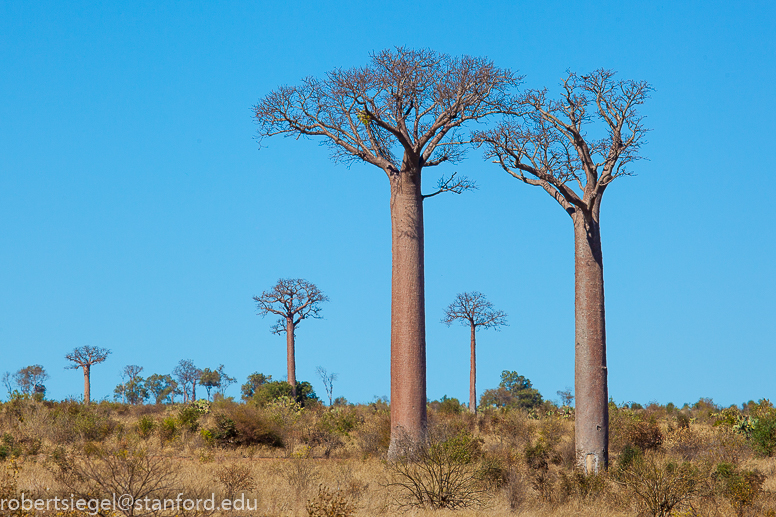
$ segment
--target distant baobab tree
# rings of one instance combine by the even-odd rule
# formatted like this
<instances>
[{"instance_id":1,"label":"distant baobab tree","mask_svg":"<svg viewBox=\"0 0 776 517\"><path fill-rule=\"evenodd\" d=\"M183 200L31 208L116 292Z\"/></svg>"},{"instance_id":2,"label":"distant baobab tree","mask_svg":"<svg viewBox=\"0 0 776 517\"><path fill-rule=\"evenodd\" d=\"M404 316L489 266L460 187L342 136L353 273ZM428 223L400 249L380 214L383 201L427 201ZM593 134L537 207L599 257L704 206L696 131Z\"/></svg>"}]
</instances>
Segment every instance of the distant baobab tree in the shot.
<instances>
[{"instance_id":1,"label":"distant baobab tree","mask_svg":"<svg viewBox=\"0 0 776 517\"><path fill-rule=\"evenodd\" d=\"M321 303L329 300L317 286L303 279L279 279L275 286L258 296L254 296L260 316L265 316L270 313L280 316L271 331L276 334L286 333L287 345L287 368L288 382L292 387L294 395L296 395L295 344L295 330L302 320L309 318L320 318Z\"/></svg>"},{"instance_id":2,"label":"distant baobab tree","mask_svg":"<svg viewBox=\"0 0 776 517\"><path fill-rule=\"evenodd\" d=\"M494 310L493 306L481 292L473 292L459 293L454 300L445 310L445 316L441 321L448 326L452 325L457 319L462 325L470 327L470 379L469 410L472 414L476 414L476 331L480 329L493 328L497 330L502 326L506 325L506 312Z\"/></svg>"},{"instance_id":3,"label":"distant baobab tree","mask_svg":"<svg viewBox=\"0 0 776 517\"><path fill-rule=\"evenodd\" d=\"M254 109L260 138L276 135L321 137L329 146L335 161L369 163L383 171L389 183L392 236L391 368L391 428L417 440L424 438L426 425L426 370L423 200L445 192L460 193L475 186L471 181L454 173L439 180L435 191L424 195L421 190L421 175L424 168L461 161L468 139L461 129L465 124L507 111L512 107L512 90L521 80L511 71L497 67L487 59L467 56L455 57L425 49L396 48L372 54L369 65L348 69L337 68L320 79L306 78L298 86L282 86L261 99ZM392 432L390 454L395 455L396 433Z\"/></svg>"},{"instance_id":4,"label":"distant baobab tree","mask_svg":"<svg viewBox=\"0 0 776 517\"><path fill-rule=\"evenodd\" d=\"M82 346L76 348L70 353L65 356L65 359L74 363L65 369L82 369L84 377L84 404L90 404L90 385L91 367L96 364L103 363L111 352L109 349L92 346Z\"/></svg>"},{"instance_id":5,"label":"distant baobab tree","mask_svg":"<svg viewBox=\"0 0 776 517\"><path fill-rule=\"evenodd\" d=\"M644 81L615 80L614 72L601 69L586 75L571 74L564 80L560 100L548 100L547 90L532 90L525 93L514 113L515 117L490 130L478 134L477 139L487 148L487 155L519 181L545 189L572 219L575 244L575 381L576 408L575 442L579 466L588 474L608 467L608 398L603 267L600 226L601 200L608 185L618 177L632 174L627 166L638 158L646 131L637 109L648 97L652 87ZM600 129L604 134L597 140L588 135Z\"/></svg>"}]
</instances>

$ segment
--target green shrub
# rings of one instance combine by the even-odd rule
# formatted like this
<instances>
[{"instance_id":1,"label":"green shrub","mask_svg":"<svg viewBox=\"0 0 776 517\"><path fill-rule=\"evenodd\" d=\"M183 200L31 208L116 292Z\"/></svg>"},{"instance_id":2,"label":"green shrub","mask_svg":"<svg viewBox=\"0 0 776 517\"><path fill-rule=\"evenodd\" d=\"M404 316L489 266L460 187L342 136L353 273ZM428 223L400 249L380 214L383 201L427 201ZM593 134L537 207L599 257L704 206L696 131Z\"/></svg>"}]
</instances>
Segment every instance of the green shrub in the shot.
<instances>
[{"instance_id":1,"label":"green shrub","mask_svg":"<svg viewBox=\"0 0 776 517\"><path fill-rule=\"evenodd\" d=\"M192 432L196 432L199 427L199 417L203 414L199 407L193 405L189 405L180 409L178 413L177 420L182 429L186 429Z\"/></svg>"},{"instance_id":2,"label":"green shrub","mask_svg":"<svg viewBox=\"0 0 776 517\"><path fill-rule=\"evenodd\" d=\"M6 432L4 433L0 442L0 460L4 460L10 457L17 457L22 455L22 450L19 446L14 438L11 434Z\"/></svg>"},{"instance_id":3,"label":"green shrub","mask_svg":"<svg viewBox=\"0 0 776 517\"><path fill-rule=\"evenodd\" d=\"M68 435L69 441L77 437L85 441L101 442L117 431L118 423L106 415L99 413L95 410L82 405L73 404L66 408L62 415L60 424L64 426L66 435Z\"/></svg>"},{"instance_id":4,"label":"green shrub","mask_svg":"<svg viewBox=\"0 0 776 517\"><path fill-rule=\"evenodd\" d=\"M771 408L757 410L756 415L751 421L750 437L754 451L763 456L772 457L776 451L776 409Z\"/></svg>"},{"instance_id":5,"label":"green shrub","mask_svg":"<svg viewBox=\"0 0 776 517\"><path fill-rule=\"evenodd\" d=\"M163 419L158 429L158 431L160 438L163 442L169 442L174 440L179 430L178 420L174 417L168 417Z\"/></svg>"},{"instance_id":6,"label":"green shrub","mask_svg":"<svg viewBox=\"0 0 776 517\"><path fill-rule=\"evenodd\" d=\"M621 452L617 462L617 471L621 473L631 467L634 463L642 460L643 453L641 449L630 444L627 444Z\"/></svg>"},{"instance_id":7,"label":"green shrub","mask_svg":"<svg viewBox=\"0 0 776 517\"><path fill-rule=\"evenodd\" d=\"M138 421L136 425L137 431L140 436L144 439L146 439L150 437L156 427L156 423L154 419L147 415L143 415Z\"/></svg>"},{"instance_id":8,"label":"green shrub","mask_svg":"<svg viewBox=\"0 0 776 517\"><path fill-rule=\"evenodd\" d=\"M755 500L761 492L762 486L766 477L757 471L741 470L731 463L720 463L717 466L713 476L721 486L722 495L729 500L737 515L742 516L747 508L751 507Z\"/></svg>"},{"instance_id":9,"label":"green shrub","mask_svg":"<svg viewBox=\"0 0 776 517\"><path fill-rule=\"evenodd\" d=\"M333 406L323 410L319 423L319 427L325 432L334 433L342 436L346 436L355 429L362 423L355 408L348 406Z\"/></svg>"},{"instance_id":10,"label":"green shrub","mask_svg":"<svg viewBox=\"0 0 776 517\"><path fill-rule=\"evenodd\" d=\"M221 446L231 445L234 441L238 434L235 421L223 414L219 414L215 416L216 425L212 428L209 431L212 438L215 443Z\"/></svg>"},{"instance_id":11,"label":"green shrub","mask_svg":"<svg viewBox=\"0 0 776 517\"><path fill-rule=\"evenodd\" d=\"M287 381L270 381L262 384L256 387L251 400L254 403L262 407L283 398L293 398L293 388ZM295 400L302 408L310 405L319 400L311 384L306 381L301 381L296 383L296 395Z\"/></svg>"},{"instance_id":12,"label":"green shrub","mask_svg":"<svg viewBox=\"0 0 776 517\"><path fill-rule=\"evenodd\" d=\"M440 401L439 405L438 410L441 414L452 415L457 415L463 412L464 408L457 398L448 398L445 394Z\"/></svg>"}]
</instances>

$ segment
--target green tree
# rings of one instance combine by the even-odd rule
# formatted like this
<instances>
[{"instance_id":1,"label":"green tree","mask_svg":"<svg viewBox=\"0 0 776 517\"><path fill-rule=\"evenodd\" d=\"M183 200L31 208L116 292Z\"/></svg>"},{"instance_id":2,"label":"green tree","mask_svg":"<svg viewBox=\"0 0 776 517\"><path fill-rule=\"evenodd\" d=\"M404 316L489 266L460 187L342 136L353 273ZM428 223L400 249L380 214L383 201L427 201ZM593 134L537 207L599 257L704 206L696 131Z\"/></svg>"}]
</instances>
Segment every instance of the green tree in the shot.
<instances>
[{"instance_id":1,"label":"green tree","mask_svg":"<svg viewBox=\"0 0 776 517\"><path fill-rule=\"evenodd\" d=\"M155 404L161 404L166 400L170 403L174 402L174 396L180 393L177 382L173 379L171 375L167 374L162 375L158 374L153 374L146 379L145 383L146 387L155 400Z\"/></svg>"},{"instance_id":2,"label":"green tree","mask_svg":"<svg viewBox=\"0 0 776 517\"><path fill-rule=\"evenodd\" d=\"M221 383L221 376L218 370L212 370L208 368L204 368L201 373L200 377L199 382L201 386L205 387L207 392L208 400L210 400L211 392L212 388L216 387L220 387Z\"/></svg>"},{"instance_id":3,"label":"green tree","mask_svg":"<svg viewBox=\"0 0 776 517\"><path fill-rule=\"evenodd\" d=\"M50 377L41 365L35 364L18 370L14 375L14 380L21 393L28 396L35 396L42 399L45 394L46 388L44 382Z\"/></svg>"},{"instance_id":4,"label":"green tree","mask_svg":"<svg viewBox=\"0 0 776 517\"><path fill-rule=\"evenodd\" d=\"M256 404L263 406L282 397L287 397L295 400L303 407L318 399L311 384L306 381L301 381L297 383L296 390L296 395L294 395L294 388L287 381L271 381L263 384L257 389L251 399Z\"/></svg>"},{"instance_id":5,"label":"green tree","mask_svg":"<svg viewBox=\"0 0 776 517\"><path fill-rule=\"evenodd\" d=\"M530 380L514 371L510 371L504 370L501 375L501 381L498 388L484 391L480 401L480 405L486 407L503 407L527 409L531 409L537 407L542 404L543 400L539 391L533 388Z\"/></svg>"},{"instance_id":6,"label":"green tree","mask_svg":"<svg viewBox=\"0 0 776 517\"><path fill-rule=\"evenodd\" d=\"M247 400L251 399L259 388L264 384L272 381L272 376L263 374L258 372L254 372L248 376L246 383L241 386L241 395L243 400Z\"/></svg>"},{"instance_id":7,"label":"green tree","mask_svg":"<svg viewBox=\"0 0 776 517\"><path fill-rule=\"evenodd\" d=\"M124 382L116 386L114 390L114 400L121 400L125 403L136 405L141 404L149 397L149 392L144 379L140 374L144 367L136 365L128 365L122 371L121 377Z\"/></svg>"}]
</instances>

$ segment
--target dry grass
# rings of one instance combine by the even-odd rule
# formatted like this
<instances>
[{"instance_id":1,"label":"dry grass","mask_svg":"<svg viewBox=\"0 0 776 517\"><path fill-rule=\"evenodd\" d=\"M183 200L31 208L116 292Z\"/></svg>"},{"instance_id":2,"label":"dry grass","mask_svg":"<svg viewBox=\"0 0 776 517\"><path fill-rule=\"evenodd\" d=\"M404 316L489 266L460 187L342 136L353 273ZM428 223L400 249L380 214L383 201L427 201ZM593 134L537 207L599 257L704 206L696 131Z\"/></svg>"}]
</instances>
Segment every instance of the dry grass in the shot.
<instances>
[{"instance_id":1,"label":"dry grass","mask_svg":"<svg viewBox=\"0 0 776 517\"><path fill-rule=\"evenodd\" d=\"M746 437L725 426L714 426L714 419L705 413L685 428L676 425L676 415L654 408L638 411L618 410L616 434L610 473L585 479L574 471L573 418L552 414L532 418L520 411L486 413L479 416L431 414L431 424L443 436L471 436L478 444L470 459L484 497L475 507L452 510L417 507L402 510L396 502L402 497L383 458L387 448L386 407L370 406L351 407L331 415L328 408L310 408L293 415L284 409L256 409L251 418L260 419L264 430L282 425L283 448L263 443L260 435L251 445L230 446L227 426L218 427L233 408L226 404L198 417L195 426L176 423L181 408L102 405L87 410L62 404L3 404L0 420L6 459L0 462L4 493L25 493L27 497L50 497L69 493L72 488L63 472L70 468L86 480L79 485L84 491L113 463L98 459L109 453L113 459L141 450L165 477L159 493L183 493L185 497L244 498L258 503L257 511L214 513L218 515L287 516L327 515L327 507L340 509L330 515L471 516L586 516L605 517L651 515L633 487L635 478L659 474L670 481L678 476L670 465L684 465L685 485L693 490L677 504L673 516L776 515L776 458L757 457ZM651 420L661 433L660 445L634 456L635 461L652 461L656 474L626 463L631 440L655 442L654 428L631 424ZM157 426L144 437L137 425L141 417L152 418ZM160 430L165 419L177 426L172 439L163 439ZM723 481L717 470L725 463L737 477ZM761 486L747 485L741 480L757 479L747 472L763 477ZM316 502L323 492L329 499ZM14 469L13 487L8 481Z\"/></svg>"}]
</instances>

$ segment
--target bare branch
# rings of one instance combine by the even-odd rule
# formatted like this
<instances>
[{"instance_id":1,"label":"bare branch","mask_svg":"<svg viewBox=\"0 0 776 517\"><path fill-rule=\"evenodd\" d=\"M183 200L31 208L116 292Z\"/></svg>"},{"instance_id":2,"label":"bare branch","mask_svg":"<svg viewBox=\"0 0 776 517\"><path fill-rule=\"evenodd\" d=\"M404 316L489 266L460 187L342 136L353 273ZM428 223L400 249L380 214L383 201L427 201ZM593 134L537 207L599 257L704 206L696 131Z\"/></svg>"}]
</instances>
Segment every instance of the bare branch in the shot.
<instances>
[{"instance_id":1,"label":"bare branch","mask_svg":"<svg viewBox=\"0 0 776 517\"><path fill-rule=\"evenodd\" d=\"M89 346L82 346L75 349L64 357L75 364L65 367L65 369L76 369L86 367L100 363L106 360L111 351L105 348Z\"/></svg>"},{"instance_id":2,"label":"bare branch","mask_svg":"<svg viewBox=\"0 0 776 517\"><path fill-rule=\"evenodd\" d=\"M454 172L448 179L443 177L438 180L437 189L435 192L427 195L422 195L423 199L429 198L445 192L451 192L456 194L460 194L467 190L476 190L477 188L476 184L465 176L456 177L458 173Z\"/></svg>"},{"instance_id":3,"label":"bare branch","mask_svg":"<svg viewBox=\"0 0 776 517\"><path fill-rule=\"evenodd\" d=\"M298 138L302 136L321 136L331 149L334 159L348 161L359 160L373 164L390 173L401 173L401 164L408 160L419 168L457 159L462 155L463 142L455 136L455 130L468 121L478 120L493 114L514 111L515 101L512 91L523 79L508 70L499 69L486 59L466 56L455 58L426 49L414 50L401 47L394 50L384 50L371 56L371 63L365 67L333 70L323 79L306 78L299 86L284 86L272 92L258 102L253 109L258 126L259 139L280 134ZM404 161L398 158L398 152L404 155ZM438 158L432 157L438 151Z\"/></svg>"},{"instance_id":4,"label":"bare branch","mask_svg":"<svg viewBox=\"0 0 776 517\"><path fill-rule=\"evenodd\" d=\"M627 164L640 158L638 153L647 132L636 109L647 99L652 87L645 82L615 80L614 72L601 69L586 75L569 74L563 82L561 99L557 101L547 100L547 90L532 90L525 93L511 119L504 122L494 129L477 133L474 138L477 143L486 147L486 156L493 159L514 177L528 184L542 187L571 215L577 209L592 212L597 219L601 198L606 187L614 178L630 174ZM595 121L601 122L606 133L602 138L594 139L588 136L585 129Z\"/></svg>"},{"instance_id":5,"label":"bare branch","mask_svg":"<svg viewBox=\"0 0 776 517\"><path fill-rule=\"evenodd\" d=\"M291 320L293 328L305 318L321 318L320 314L321 308L319 304L330 300L315 285L303 279L279 279L274 287L253 298L257 303L258 315L265 316L270 313L281 316L272 328L272 332L279 334L287 331L287 322Z\"/></svg>"},{"instance_id":6,"label":"bare branch","mask_svg":"<svg viewBox=\"0 0 776 517\"><path fill-rule=\"evenodd\" d=\"M445 310L445 316L441 322L449 326L457 320L463 325L472 327L491 328L498 330L503 326L507 325L506 319L507 315L505 312L495 310L492 303L488 301L482 293L476 291L472 292L459 293L456 298Z\"/></svg>"}]
</instances>

